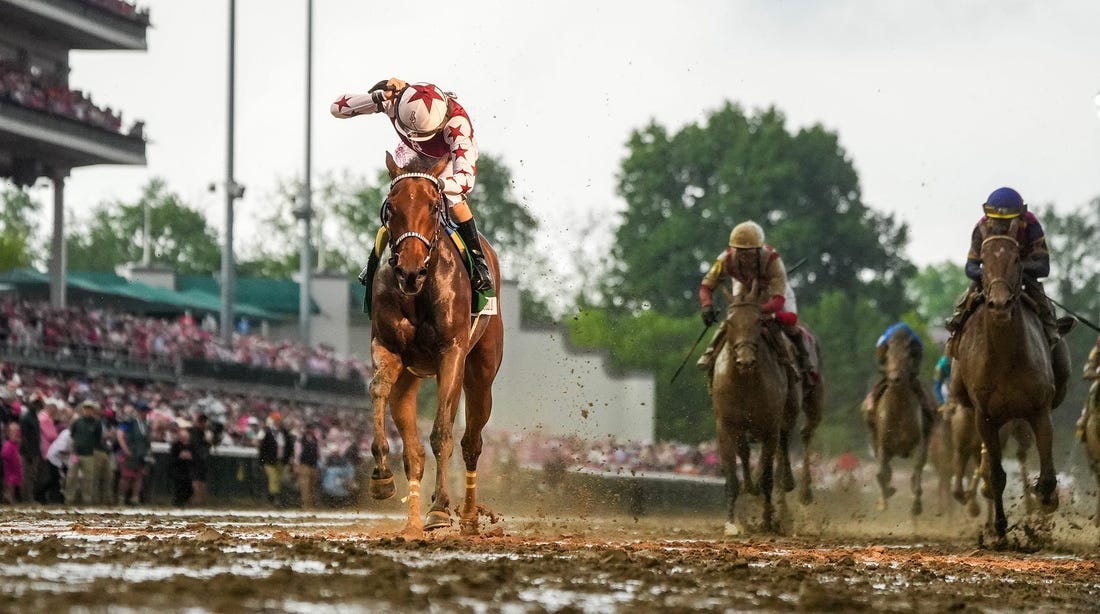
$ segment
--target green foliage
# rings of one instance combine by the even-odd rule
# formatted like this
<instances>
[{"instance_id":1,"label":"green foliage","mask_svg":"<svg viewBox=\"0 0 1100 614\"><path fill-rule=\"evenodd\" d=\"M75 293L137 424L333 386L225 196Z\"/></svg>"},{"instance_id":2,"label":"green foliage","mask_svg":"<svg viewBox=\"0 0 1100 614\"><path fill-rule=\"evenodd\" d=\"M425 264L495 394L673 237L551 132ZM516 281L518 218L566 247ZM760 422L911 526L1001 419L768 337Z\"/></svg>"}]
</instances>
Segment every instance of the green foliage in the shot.
<instances>
[{"instance_id":1,"label":"green foliage","mask_svg":"<svg viewBox=\"0 0 1100 614\"><path fill-rule=\"evenodd\" d=\"M117 202L100 204L87 223L71 225L66 241L70 268L95 271L114 271L118 265L140 261L143 253L144 217L145 207L149 208L151 223L152 259L154 263L169 265L182 274L208 274L220 270L221 252L217 237L200 212L191 208L173 192L169 191L163 180L154 178L146 185L139 200L133 203Z\"/></svg>"},{"instance_id":2,"label":"green foliage","mask_svg":"<svg viewBox=\"0 0 1100 614\"><path fill-rule=\"evenodd\" d=\"M42 258L41 250L33 248L33 239L37 230L34 220L41 208L39 204L33 200L27 190L6 184L0 194L0 270L29 266Z\"/></svg>"},{"instance_id":3,"label":"green foliage","mask_svg":"<svg viewBox=\"0 0 1100 614\"><path fill-rule=\"evenodd\" d=\"M891 217L873 212L862 203L857 174L834 134L817 125L791 134L785 127L785 117L774 108L748 115L738 106L728 103L707 115L704 123L689 125L673 135L655 123L631 134L619 179L619 192L627 203L612 251L616 266L604 284L605 304L634 310L645 301L664 313L688 313L697 310L695 293L703 273L727 244L729 231L738 223L752 218L765 228L767 241L781 251L788 267L806 257L808 262L791 276L802 303L814 304L826 291L836 289L873 300L879 309L897 315L908 309L903 280L914 270L901 254L908 239L908 228Z\"/></svg>"},{"instance_id":4,"label":"green foliage","mask_svg":"<svg viewBox=\"0 0 1100 614\"><path fill-rule=\"evenodd\" d=\"M675 381L670 383L671 378L684 359L694 339L703 331L698 317L676 318L649 309L632 315L601 308L586 308L567 321L572 342L580 347L608 349L612 364L624 370L640 369L652 372L656 380L656 437L660 440L670 439L688 442L703 441L715 437L714 417L704 378L693 364L705 347L710 335L702 340Z\"/></svg>"},{"instance_id":5,"label":"green foliage","mask_svg":"<svg viewBox=\"0 0 1100 614\"><path fill-rule=\"evenodd\" d=\"M915 305L916 311L924 321L941 325L953 312L955 303L967 288L969 284L962 265L953 262L945 261L941 263L925 266L907 282L907 295Z\"/></svg>"}]
</instances>

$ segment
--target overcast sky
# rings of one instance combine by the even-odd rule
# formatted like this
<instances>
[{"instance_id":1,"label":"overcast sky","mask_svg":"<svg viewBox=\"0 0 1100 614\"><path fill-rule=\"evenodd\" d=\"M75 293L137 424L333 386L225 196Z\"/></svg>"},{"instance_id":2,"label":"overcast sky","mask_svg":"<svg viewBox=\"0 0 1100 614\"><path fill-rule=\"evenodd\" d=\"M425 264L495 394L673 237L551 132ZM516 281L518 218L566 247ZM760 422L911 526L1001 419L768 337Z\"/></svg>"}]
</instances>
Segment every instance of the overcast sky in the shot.
<instances>
[{"instance_id":1,"label":"overcast sky","mask_svg":"<svg viewBox=\"0 0 1100 614\"><path fill-rule=\"evenodd\" d=\"M652 119L674 131L730 99L750 109L774 105L786 114L791 130L818 122L836 133L860 175L864 200L871 208L898 214L912 229L908 255L919 265L964 258L971 229L989 192L1002 185L1014 186L1028 202L1071 210L1100 195L1100 120L1094 98L1100 90L1100 3L1093 0L821 0L680 2L602 1L419 3L316 0L314 10L313 173L375 173L396 141L392 127L380 117L333 120L327 105L345 91L360 92L387 76L434 82L457 93L473 119L482 151L501 157L513 172L521 198L543 224L545 245L583 245L590 254L606 252L607 233L580 234L593 215L607 226L623 205L613 190L628 133ZM65 195L77 217L105 199L133 199L151 176L159 176L222 229L225 197L205 189L225 176L226 129L227 7L226 0L151 0L147 52L73 52L70 85L91 92L97 104L123 109L126 120L144 118L149 141L147 168L93 167L74 170ZM304 167L305 0L237 0L236 177L249 188L238 209L237 251L255 241L250 225L279 179L300 176Z\"/></svg>"}]
</instances>

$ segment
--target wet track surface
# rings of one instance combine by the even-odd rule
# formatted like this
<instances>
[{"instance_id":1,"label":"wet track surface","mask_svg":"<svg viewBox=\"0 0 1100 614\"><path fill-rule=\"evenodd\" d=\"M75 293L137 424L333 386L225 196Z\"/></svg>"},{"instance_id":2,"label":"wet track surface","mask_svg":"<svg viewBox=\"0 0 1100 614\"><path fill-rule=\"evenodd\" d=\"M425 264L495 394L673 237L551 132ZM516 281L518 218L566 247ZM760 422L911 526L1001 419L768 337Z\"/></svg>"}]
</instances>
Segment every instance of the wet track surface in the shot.
<instances>
[{"instance_id":1,"label":"wet track surface","mask_svg":"<svg viewBox=\"0 0 1100 614\"><path fill-rule=\"evenodd\" d=\"M961 513L917 522L850 513L841 524L815 511L795 511L795 530L783 537L755 531L744 539L723 538L721 518L536 515L481 522L481 536L463 538L452 528L413 539L402 538L399 513L196 510L62 509L7 508L0 522L0 559L5 579L0 598L2 611L144 612L149 611L231 612L242 611L536 612L745 611L1084 612L1100 609L1100 554L1097 529L1064 519L1014 529L1004 544L989 544L967 529L964 536L950 537L975 521Z\"/></svg>"}]
</instances>

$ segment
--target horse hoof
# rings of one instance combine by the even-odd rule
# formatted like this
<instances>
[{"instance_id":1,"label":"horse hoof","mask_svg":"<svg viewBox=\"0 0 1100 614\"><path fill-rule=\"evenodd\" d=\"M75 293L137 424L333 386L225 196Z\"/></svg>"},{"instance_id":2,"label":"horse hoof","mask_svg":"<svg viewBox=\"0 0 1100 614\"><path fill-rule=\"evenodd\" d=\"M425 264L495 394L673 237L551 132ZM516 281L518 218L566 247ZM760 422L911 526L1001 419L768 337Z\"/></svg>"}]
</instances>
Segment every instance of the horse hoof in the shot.
<instances>
[{"instance_id":1,"label":"horse hoof","mask_svg":"<svg viewBox=\"0 0 1100 614\"><path fill-rule=\"evenodd\" d=\"M737 537L743 534L743 530L739 523L730 522L726 522L724 528L724 535L728 537Z\"/></svg>"},{"instance_id":2,"label":"horse hoof","mask_svg":"<svg viewBox=\"0 0 1100 614\"><path fill-rule=\"evenodd\" d=\"M916 516L921 515L923 510L922 508L922 504L919 500L915 500L912 505L911 510L911 515Z\"/></svg>"},{"instance_id":3,"label":"horse hoof","mask_svg":"<svg viewBox=\"0 0 1100 614\"><path fill-rule=\"evenodd\" d=\"M1058 510L1059 504L1059 497L1057 491L1055 491L1042 501L1041 506L1041 511L1045 514L1050 514Z\"/></svg>"},{"instance_id":4,"label":"horse hoof","mask_svg":"<svg viewBox=\"0 0 1100 614\"><path fill-rule=\"evenodd\" d=\"M424 528L429 531L450 527L452 523L452 518L448 512L439 510L432 510L427 515Z\"/></svg>"},{"instance_id":5,"label":"horse hoof","mask_svg":"<svg viewBox=\"0 0 1100 614\"><path fill-rule=\"evenodd\" d=\"M814 499L812 490L808 487L804 487L800 492L799 498L799 502L803 505L808 505L812 503Z\"/></svg>"},{"instance_id":6,"label":"horse hoof","mask_svg":"<svg viewBox=\"0 0 1100 614\"><path fill-rule=\"evenodd\" d=\"M743 492L751 496L759 496L760 492L755 483L750 482L746 482L742 487Z\"/></svg>"},{"instance_id":7,"label":"horse hoof","mask_svg":"<svg viewBox=\"0 0 1100 614\"><path fill-rule=\"evenodd\" d=\"M883 512L881 511L886 511L888 506L886 501L884 497L878 501L877 507L878 511Z\"/></svg>"},{"instance_id":8,"label":"horse hoof","mask_svg":"<svg viewBox=\"0 0 1100 614\"><path fill-rule=\"evenodd\" d=\"M967 497L965 491L953 491L952 494L953 498L960 504L967 504Z\"/></svg>"},{"instance_id":9,"label":"horse hoof","mask_svg":"<svg viewBox=\"0 0 1100 614\"><path fill-rule=\"evenodd\" d=\"M888 487L884 489L883 494L884 499L887 499L893 496L897 492L896 488L892 486L888 486Z\"/></svg>"},{"instance_id":10,"label":"horse hoof","mask_svg":"<svg viewBox=\"0 0 1100 614\"><path fill-rule=\"evenodd\" d=\"M980 512L980 508L976 500L971 499L967 506L967 512L971 517L975 517L979 516Z\"/></svg>"},{"instance_id":11,"label":"horse hoof","mask_svg":"<svg viewBox=\"0 0 1100 614\"><path fill-rule=\"evenodd\" d=\"M394 483L394 478L392 475L386 478L371 478L369 484L369 494L371 498L378 500L383 500L388 499L394 496L396 491Z\"/></svg>"}]
</instances>

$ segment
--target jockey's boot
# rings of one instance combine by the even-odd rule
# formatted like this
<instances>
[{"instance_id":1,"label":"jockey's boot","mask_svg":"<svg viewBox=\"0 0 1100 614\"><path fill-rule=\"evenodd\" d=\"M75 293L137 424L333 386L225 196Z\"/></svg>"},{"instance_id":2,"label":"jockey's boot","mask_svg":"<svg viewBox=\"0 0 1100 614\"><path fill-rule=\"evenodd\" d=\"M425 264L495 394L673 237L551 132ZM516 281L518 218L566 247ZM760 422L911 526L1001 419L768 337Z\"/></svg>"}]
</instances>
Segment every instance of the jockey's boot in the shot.
<instances>
[{"instance_id":1,"label":"jockey's boot","mask_svg":"<svg viewBox=\"0 0 1100 614\"><path fill-rule=\"evenodd\" d=\"M952 316L945 323L945 328L949 334L948 340L946 341L944 354L950 358L954 358L955 342L957 335L965 321L973 309L975 301L974 300L978 293L978 284L972 282L968 288L956 302Z\"/></svg>"},{"instance_id":2,"label":"jockey's boot","mask_svg":"<svg viewBox=\"0 0 1100 614\"><path fill-rule=\"evenodd\" d=\"M373 283L380 261L380 256L385 247L388 240L388 231L386 227L382 226L377 233L374 247L370 252L368 256L368 263L361 271L358 277L358 281L366 288L364 303L364 313L370 315L372 304L372 293Z\"/></svg>"},{"instance_id":3,"label":"jockey's boot","mask_svg":"<svg viewBox=\"0 0 1100 614\"><path fill-rule=\"evenodd\" d=\"M817 381L817 375L810 360L810 357L806 349L802 329L797 326L784 326L784 332L794 346L795 360L796 365L803 378L804 382L811 386Z\"/></svg>"},{"instance_id":4,"label":"jockey's boot","mask_svg":"<svg viewBox=\"0 0 1100 614\"><path fill-rule=\"evenodd\" d=\"M471 284L474 291L481 293L493 290L493 280L489 270L481 244L479 234L473 217L457 224L457 230L466 245L472 261Z\"/></svg>"},{"instance_id":5,"label":"jockey's boot","mask_svg":"<svg viewBox=\"0 0 1100 614\"><path fill-rule=\"evenodd\" d=\"M717 352L724 340L725 332L725 322L722 321L704 352L698 360L696 365L699 369L708 375L708 383L712 376Z\"/></svg>"},{"instance_id":6,"label":"jockey's boot","mask_svg":"<svg viewBox=\"0 0 1100 614\"><path fill-rule=\"evenodd\" d=\"M1025 291L1034 302L1036 306L1036 310L1042 324L1049 346L1053 348L1061 338L1055 313L1052 305L1039 282L1024 284Z\"/></svg>"}]
</instances>

